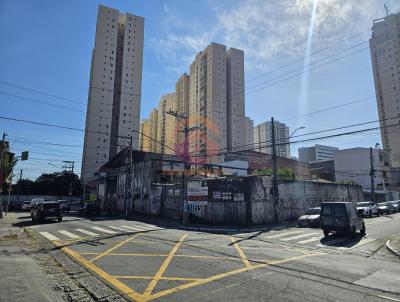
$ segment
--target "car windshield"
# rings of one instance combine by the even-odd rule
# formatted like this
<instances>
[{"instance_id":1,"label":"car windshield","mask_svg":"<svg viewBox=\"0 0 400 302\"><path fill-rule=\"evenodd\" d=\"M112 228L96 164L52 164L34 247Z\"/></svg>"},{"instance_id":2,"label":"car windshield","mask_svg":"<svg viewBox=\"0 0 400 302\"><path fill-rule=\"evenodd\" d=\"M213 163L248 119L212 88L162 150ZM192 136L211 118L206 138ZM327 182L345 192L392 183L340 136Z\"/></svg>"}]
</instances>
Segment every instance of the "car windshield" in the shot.
<instances>
[{"instance_id":1,"label":"car windshield","mask_svg":"<svg viewBox=\"0 0 400 302\"><path fill-rule=\"evenodd\" d=\"M319 215L321 210L320 208L312 208L308 210L307 213L309 215Z\"/></svg>"},{"instance_id":2,"label":"car windshield","mask_svg":"<svg viewBox=\"0 0 400 302\"><path fill-rule=\"evenodd\" d=\"M386 202L381 202L383 203L378 203L379 206L386 206L389 204Z\"/></svg>"},{"instance_id":3,"label":"car windshield","mask_svg":"<svg viewBox=\"0 0 400 302\"><path fill-rule=\"evenodd\" d=\"M369 202L359 202L358 204L357 202L357 207L367 207L371 205L371 203Z\"/></svg>"}]
</instances>

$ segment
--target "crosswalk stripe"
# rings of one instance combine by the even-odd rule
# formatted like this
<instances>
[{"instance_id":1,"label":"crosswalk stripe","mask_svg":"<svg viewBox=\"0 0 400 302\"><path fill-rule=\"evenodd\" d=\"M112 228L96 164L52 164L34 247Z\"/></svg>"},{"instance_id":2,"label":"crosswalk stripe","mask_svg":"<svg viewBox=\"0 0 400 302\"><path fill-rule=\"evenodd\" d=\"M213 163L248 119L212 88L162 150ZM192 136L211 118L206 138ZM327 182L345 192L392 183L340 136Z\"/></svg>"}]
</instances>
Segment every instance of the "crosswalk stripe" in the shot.
<instances>
[{"instance_id":1,"label":"crosswalk stripe","mask_svg":"<svg viewBox=\"0 0 400 302\"><path fill-rule=\"evenodd\" d=\"M295 236L284 238L280 239L283 241L289 241L297 239L305 238L306 237L318 235L315 233L309 233L307 234L303 234Z\"/></svg>"},{"instance_id":2,"label":"crosswalk stripe","mask_svg":"<svg viewBox=\"0 0 400 302\"><path fill-rule=\"evenodd\" d=\"M125 232L129 232L130 230L125 229L127 228L119 227L111 226L107 226L107 227L117 230Z\"/></svg>"},{"instance_id":3,"label":"crosswalk stripe","mask_svg":"<svg viewBox=\"0 0 400 302\"><path fill-rule=\"evenodd\" d=\"M294 231L292 232L282 233L274 235L268 236L264 236L265 239L270 239L282 237L295 234L303 233L303 231Z\"/></svg>"},{"instance_id":4,"label":"crosswalk stripe","mask_svg":"<svg viewBox=\"0 0 400 302\"><path fill-rule=\"evenodd\" d=\"M73 239L77 239L81 237L80 236L64 230L59 230L58 232L68 237Z\"/></svg>"},{"instance_id":5,"label":"crosswalk stripe","mask_svg":"<svg viewBox=\"0 0 400 302\"><path fill-rule=\"evenodd\" d=\"M319 247L325 247L335 245L339 243L340 243L350 240L347 238L335 238L337 239L328 240L323 243L316 245Z\"/></svg>"},{"instance_id":6,"label":"crosswalk stripe","mask_svg":"<svg viewBox=\"0 0 400 302\"><path fill-rule=\"evenodd\" d=\"M159 227L153 226L137 225L135 225L136 227L144 229L151 230L160 229Z\"/></svg>"},{"instance_id":7,"label":"crosswalk stripe","mask_svg":"<svg viewBox=\"0 0 400 302\"><path fill-rule=\"evenodd\" d=\"M91 228L104 233L111 234L117 234L117 232L113 231L100 227L91 227Z\"/></svg>"},{"instance_id":8,"label":"crosswalk stripe","mask_svg":"<svg viewBox=\"0 0 400 302\"><path fill-rule=\"evenodd\" d=\"M122 227L133 230L142 232L143 231L147 231L147 229L142 229L137 227L125 226L126 225L122 226Z\"/></svg>"},{"instance_id":9,"label":"crosswalk stripe","mask_svg":"<svg viewBox=\"0 0 400 302\"><path fill-rule=\"evenodd\" d=\"M90 236L99 236L99 234L83 229L74 229L77 231L81 233L83 233Z\"/></svg>"},{"instance_id":10,"label":"crosswalk stripe","mask_svg":"<svg viewBox=\"0 0 400 302\"><path fill-rule=\"evenodd\" d=\"M375 241L375 239L371 238L364 238L361 240L356 244L352 246L351 247L351 243L344 247L340 247L337 249L342 250L346 250L353 249L357 248L361 246L369 243Z\"/></svg>"},{"instance_id":11,"label":"crosswalk stripe","mask_svg":"<svg viewBox=\"0 0 400 302\"><path fill-rule=\"evenodd\" d=\"M312 237L312 238L304 240L297 242L300 244L304 244L316 241L318 240L319 241L321 237Z\"/></svg>"},{"instance_id":12,"label":"crosswalk stripe","mask_svg":"<svg viewBox=\"0 0 400 302\"><path fill-rule=\"evenodd\" d=\"M51 241L59 240L61 239L47 232L39 232L40 234L46 238Z\"/></svg>"}]
</instances>

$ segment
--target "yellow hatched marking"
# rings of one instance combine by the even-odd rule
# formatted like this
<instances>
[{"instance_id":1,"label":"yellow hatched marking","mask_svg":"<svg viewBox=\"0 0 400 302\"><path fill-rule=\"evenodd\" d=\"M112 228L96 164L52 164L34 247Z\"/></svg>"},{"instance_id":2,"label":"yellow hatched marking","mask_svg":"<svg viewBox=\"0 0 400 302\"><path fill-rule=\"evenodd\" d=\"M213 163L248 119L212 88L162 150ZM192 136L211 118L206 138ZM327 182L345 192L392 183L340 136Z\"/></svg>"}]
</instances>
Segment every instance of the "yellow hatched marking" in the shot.
<instances>
[{"instance_id":1,"label":"yellow hatched marking","mask_svg":"<svg viewBox=\"0 0 400 302\"><path fill-rule=\"evenodd\" d=\"M126 243L134 239L140 235L142 235L139 233L123 241L100 254L90 260L90 262L92 262L101 258L109 254L116 249L120 247Z\"/></svg>"},{"instance_id":2,"label":"yellow hatched marking","mask_svg":"<svg viewBox=\"0 0 400 302\"><path fill-rule=\"evenodd\" d=\"M114 277L108 274L104 271L82 257L76 252L66 247L62 247L62 251L68 254L80 263L86 267L108 282L124 294L130 298L136 300L134 301L140 302L145 301L140 294L136 292L131 288L127 286L118 280Z\"/></svg>"},{"instance_id":3,"label":"yellow hatched marking","mask_svg":"<svg viewBox=\"0 0 400 302\"><path fill-rule=\"evenodd\" d=\"M184 240L187 236L187 234L184 234L171 250L167 257L162 264L157 272L154 277L148 285L144 292L143 297L150 296L155 287L162 276L163 274L166 270L174 255L177 251Z\"/></svg>"},{"instance_id":4,"label":"yellow hatched marking","mask_svg":"<svg viewBox=\"0 0 400 302\"><path fill-rule=\"evenodd\" d=\"M161 277L160 280L177 281L195 281L202 280L199 278L193 278L175 277ZM139 279L150 280L154 278L153 276L113 276L114 278L121 279Z\"/></svg>"},{"instance_id":5,"label":"yellow hatched marking","mask_svg":"<svg viewBox=\"0 0 400 302\"><path fill-rule=\"evenodd\" d=\"M161 291L151 295L143 295L144 301L150 301L173 293L200 285L206 284L210 282L214 281L230 276L260 268L280 264L313 256L322 255L322 253L317 253L315 254L303 255L284 259L282 260L269 261L268 263L256 265L245 267L239 269L224 273L216 275L196 281L178 286L167 290Z\"/></svg>"},{"instance_id":6,"label":"yellow hatched marking","mask_svg":"<svg viewBox=\"0 0 400 302\"><path fill-rule=\"evenodd\" d=\"M245 266L247 267L251 267L251 265L243 251L240 247L236 241L237 240L233 237L231 237L231 242L232 240L233 245L236 249Z\"/></svg>"}]
</instances>

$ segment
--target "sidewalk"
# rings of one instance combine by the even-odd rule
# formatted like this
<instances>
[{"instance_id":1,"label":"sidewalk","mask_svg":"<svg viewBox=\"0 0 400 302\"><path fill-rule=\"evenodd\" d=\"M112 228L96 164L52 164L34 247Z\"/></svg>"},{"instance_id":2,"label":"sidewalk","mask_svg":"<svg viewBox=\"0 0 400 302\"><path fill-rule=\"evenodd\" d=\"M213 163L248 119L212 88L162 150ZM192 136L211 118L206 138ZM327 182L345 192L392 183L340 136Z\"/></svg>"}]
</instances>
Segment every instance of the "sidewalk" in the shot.
<instances>
[{"instance_id":1,"label":"sidewalk","mask_svg":"<svg viewBox=\"0 0 400 302\"><path fill-rule=\"evenodd\" d=\"M17 222L17 216L13 213L9 213L0 220L0 289L0 301L13 301L17 302L22 301L40 302L45 301L63 301L61 297L51 288L49 281L34 258L38 254L24 229L12 226Z\"/></svg>"}]
</instances>

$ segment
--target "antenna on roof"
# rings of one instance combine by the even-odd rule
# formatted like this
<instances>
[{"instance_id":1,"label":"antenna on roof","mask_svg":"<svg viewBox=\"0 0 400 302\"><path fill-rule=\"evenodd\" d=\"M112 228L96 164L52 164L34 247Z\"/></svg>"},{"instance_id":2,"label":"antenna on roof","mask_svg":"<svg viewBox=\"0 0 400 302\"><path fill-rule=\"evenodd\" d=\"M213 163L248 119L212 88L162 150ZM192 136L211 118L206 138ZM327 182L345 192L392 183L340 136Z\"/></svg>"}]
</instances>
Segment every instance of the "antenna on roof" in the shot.
<instances>
[{"instance_id":1,"label":"antenna on roof","mask_svg":"<svg viewBox=\"0 0 400 302\"><path fill-rule=\"evenodd\" d=\"M389 9L388 5L384 4L384 9L386 13L386 16L388 16L390 12L390 7Z\"/></svg>"}]
</instances>

